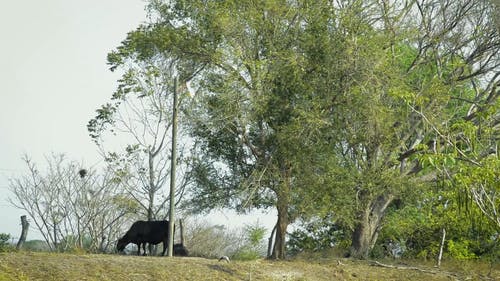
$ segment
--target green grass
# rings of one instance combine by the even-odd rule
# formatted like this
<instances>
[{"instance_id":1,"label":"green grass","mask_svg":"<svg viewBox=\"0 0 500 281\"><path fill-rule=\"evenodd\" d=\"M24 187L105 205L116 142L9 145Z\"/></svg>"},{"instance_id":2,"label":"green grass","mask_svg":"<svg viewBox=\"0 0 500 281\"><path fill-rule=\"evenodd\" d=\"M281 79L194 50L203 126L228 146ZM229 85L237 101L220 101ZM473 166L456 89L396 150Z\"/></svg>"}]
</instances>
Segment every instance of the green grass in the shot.
<instances>
[{"instance_id":1,"label":"green grass","mask_svg":"<svg viewBox=\"0 0 500 281\"><path fill-rule=\"evenodd\" d=\"M408 265L393 264L398 267L409 266L418 267L419 270L413 269L403 269L374 266L374 262L345 259L322 258L308 259L298 259L291 261L267 261L269 260L220 262L211 259L197 258L140 257L136 256L110 255L70 254L29 252L0 253L0 281L9 280L136 280L144 281L151 280L311 280L466 280L500 280L500 269L497 265L488 277L489 265L485 263L444 263L442 269L437 269L429 265L412 263Z\"/></svg>"}]
</instances>

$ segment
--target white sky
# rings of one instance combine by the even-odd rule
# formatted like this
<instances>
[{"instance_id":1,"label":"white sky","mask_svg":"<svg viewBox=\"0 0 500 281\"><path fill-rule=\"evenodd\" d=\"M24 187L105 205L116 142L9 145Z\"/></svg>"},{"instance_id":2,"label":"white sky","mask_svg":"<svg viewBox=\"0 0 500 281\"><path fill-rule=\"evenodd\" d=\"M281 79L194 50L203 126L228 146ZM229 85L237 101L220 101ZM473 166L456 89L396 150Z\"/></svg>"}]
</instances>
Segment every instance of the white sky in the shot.
<instances>
[{"instance_id":1,"label":"white sky","mask_svg":"<svg viewBox=\"0 0 500 281\"><path fill-rule=\"evenodd\" d=\"M26 213L9 205L5 198L10 196L8 189L8 178L22 174L26 170L20 157L25 153L40 165L44 163L44 156L53 153L66 153L69 159L82 161L87 165L96 164L100 159L95 146L87 135L86 124L95 115L95 110L108 101L117 84L118 74L110 72L106 63L106 54L117 47L130 31L146 20L143 0L0 0L0 214L0 233L8 233L17 238L21 231L19 217ZM269 228L274 224L274 215L267 219L258 214L260 223ZM228 215L218 214L214 222L221 223L235 218L228 211ZM32 222L27 240L39 238ZM237 218L248 223L254 223L258 217Z\"/></svg>"}]
</instances>

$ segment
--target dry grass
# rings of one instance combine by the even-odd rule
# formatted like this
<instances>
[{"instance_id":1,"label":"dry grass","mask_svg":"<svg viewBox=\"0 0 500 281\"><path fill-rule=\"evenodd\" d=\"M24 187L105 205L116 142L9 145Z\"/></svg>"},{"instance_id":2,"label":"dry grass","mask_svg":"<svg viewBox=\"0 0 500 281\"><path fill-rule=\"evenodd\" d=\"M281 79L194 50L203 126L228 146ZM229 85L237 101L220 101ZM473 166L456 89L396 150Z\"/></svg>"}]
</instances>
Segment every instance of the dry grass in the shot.
<instances>
[{"instance_id":1,"label":"dry grass","mask_svg":"<svg viewBox=\"0 0 500 281\"><path fill-rule=\"evenodd\" d=\"M486 276L489 270L487 265L462 264L462 268L455 264L451 267L438 270L430 266L419 265L417 269L402 269L403 265L396 265L400 268L388 268L374 265L374 262L342 259L316 259L312 260L276 261L259 260L248 262L233 261L229 263L219 262L215 260L196 258L141 257L133 256L109 255L81 255L46 253L18 252L20 253L0 253L0 281L7 280L138 280L142 281L153 280L309 280L500 280L500 270L498 266L494 269L491 276Z\"/></svg>"}]
</instances>

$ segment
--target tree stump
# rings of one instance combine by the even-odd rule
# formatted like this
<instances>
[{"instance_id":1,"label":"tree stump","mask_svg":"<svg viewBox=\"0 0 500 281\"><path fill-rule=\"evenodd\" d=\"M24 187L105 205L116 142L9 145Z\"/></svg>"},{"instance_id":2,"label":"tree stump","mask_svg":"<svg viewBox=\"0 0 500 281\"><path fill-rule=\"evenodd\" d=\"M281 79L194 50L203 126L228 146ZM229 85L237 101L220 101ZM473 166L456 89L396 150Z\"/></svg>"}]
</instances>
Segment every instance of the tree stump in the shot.
<instances>
[{"instance_id":1,"label":"tree stump","mask_svg":"<svg viewBox=\"0 0 500 281\"><path fill-rule=\"evenodd\" d=\"M26 240L27 235L29 227L29 223L26 218L26 215L22 215L21 217L21 221L22 229L21 235L16 246L16 249L20 249Z\"/></svg>"}]
</instances>

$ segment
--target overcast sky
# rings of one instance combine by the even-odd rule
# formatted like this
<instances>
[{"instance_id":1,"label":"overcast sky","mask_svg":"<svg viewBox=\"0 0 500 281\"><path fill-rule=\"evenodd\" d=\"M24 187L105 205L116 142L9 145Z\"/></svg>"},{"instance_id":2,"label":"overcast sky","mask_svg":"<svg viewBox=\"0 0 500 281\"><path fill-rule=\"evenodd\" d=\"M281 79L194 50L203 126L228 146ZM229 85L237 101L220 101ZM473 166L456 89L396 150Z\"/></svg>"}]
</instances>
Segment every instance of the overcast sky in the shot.
<instances>
[{"instance_id":1,"label":"overcast sky","mask_svg":"<svg viewBox=\"0 0 500 281\"><path fill-rule=\"evenodd\" d=\"M20 235L20 215L25 213L12 207L5 201L9 194L7 189L9 177L20 175L25 169L20 157L25 153L41 164L45 163L43 156L52 153L66 153L69 158L91 165L99 161L99 156L85 129L88 120L94 116L95 110L109 99L115 88L118 74L110 72L106 63L106 54L117 47L127 34L147 18L144 9L145 1L136 0L0 0L0 176L0 233L9 233L16 237ZM29 234L34 234L34 223Z\"/></svg>"},{"instance_id":2,"label":"overcast sky","mask_svg":"<svg viewBox=\"0 0 500 281\"><path fill-rule=\"evenodd\" d=\"M45 163L44 156L53 153L65 153L69 159L79 161L91 166L99 162L100 158L95 146L91 141L86 130L86 124L94 115L95 111L99 106L108 101L117 84L118 74L110 72L106 63L106 54L117 47L129 32L146 20L143 0L0 0L0 176L0 233L8 233L17 238L20 234L21 230L19 217L26 213L11 206L6 200L10 195L8 189L8 178L22 175L26 170L21 158L24 153L41 165ZM254 223L257 219L268 228L272 227L275 219L272 215L265 218L258 214L253 216L239 217L240 222ZM212 214L212 219L217 223L234 220L230 212ZM28 235L28 240L40 237L33 224Z\"/></svg>"}]
</instances>

